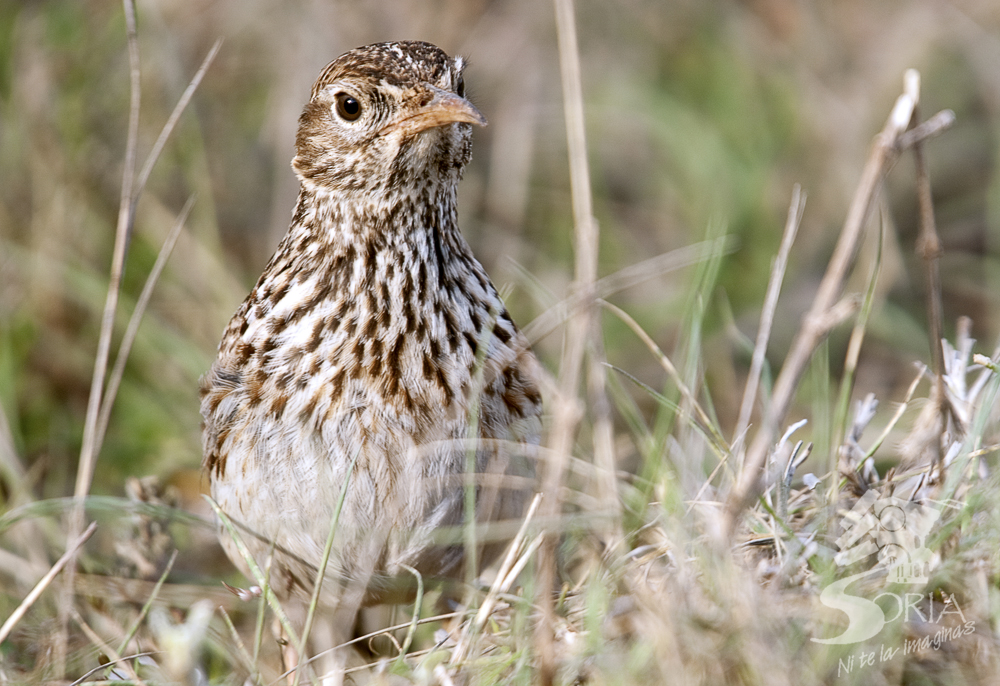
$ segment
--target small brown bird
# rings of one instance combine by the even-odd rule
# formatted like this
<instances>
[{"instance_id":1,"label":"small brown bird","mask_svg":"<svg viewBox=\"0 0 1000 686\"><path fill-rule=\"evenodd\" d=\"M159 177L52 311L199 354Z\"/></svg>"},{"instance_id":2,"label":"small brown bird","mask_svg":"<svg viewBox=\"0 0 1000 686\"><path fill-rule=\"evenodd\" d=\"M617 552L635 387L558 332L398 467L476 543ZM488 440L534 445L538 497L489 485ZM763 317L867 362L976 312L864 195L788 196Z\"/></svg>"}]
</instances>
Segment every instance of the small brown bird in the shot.
<instances>
[{"instance_id":1,"label":"small brown bird","mask_svg":"<svg viewBox=\"0 0 1000 686\"><path fill-rule=\"evenodd\" d=\"M324 585L328 600L348 608L391 600L399 578L413 580L405 565L430 578L461 576L467 553L459 537L441 541L441 531L465 523L467 463L473 463L477 522L519 518L534 479L529 452L539 439L541 403L534 370L537 363L490 280L457 228L456 187L471 153L472 125L487 121L465 97L462 61L423 41L373 44L344 54L323 69L300 118L293 166L301 185L289 232L222 336L217 359L202 383L204 466L210 477L212 495L224 512L243 528L241 535L261 568L273 551L269 582L281 598L310 594L341 490L350 478ZM227 534L221 534L225 549L239 567L247 568Z\"/></svg>"}]
</instances>

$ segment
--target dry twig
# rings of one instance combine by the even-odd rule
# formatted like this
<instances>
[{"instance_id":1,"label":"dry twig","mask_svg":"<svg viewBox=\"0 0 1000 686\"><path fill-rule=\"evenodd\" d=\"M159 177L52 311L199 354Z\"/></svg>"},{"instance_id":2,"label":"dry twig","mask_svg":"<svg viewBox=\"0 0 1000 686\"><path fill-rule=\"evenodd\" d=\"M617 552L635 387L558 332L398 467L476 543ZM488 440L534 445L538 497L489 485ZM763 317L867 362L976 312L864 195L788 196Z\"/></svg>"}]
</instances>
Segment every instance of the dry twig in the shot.
<instances>
[{"instance_id":1,"label":"dry twig","mask_svg":"<svg viewBox=\"0 0 1000 686\"><path fill-rule=\"evenodd\" d=\"M575 288L578 293L587 294L585 305L569 323L560 376L562 400L556 404L550 444L554 453L545 470L543 486L551 496L545 504L546 515L557 515L560 511L559 489L572 446L580 414L577 404L567 399L575 398L588 337L592 332L592 293L597 274L598 231L592 210L592 200L587 159L579 56L572 0L555 0L555 9L566 122L574 221L574 244L576 252ZM556 539L551 535L546 537L540 553L540 563L537 590L543 617L537 628L536 641L540 663L539 680L544 685L552 684L555 674L555 657L553 648L554 610L551 592L556 577L555 562ZM604 373L598 364L595 373Z\"/></svg>"},{"instance_id":2,"label":"dry twig","mask_svg":"<svg viewBox=\"0 0 1000 686\"><path fill-rule=\"evenodd\" d=\"M917 93L905 92L897 100L884 128L876 138L851 205L836 247L812 305L797 334L776 381L771 404L766 410L763 422L748 451L742 471L728 499L724 524L725 538L730 538L736 526L737 518L750 501L759 494L763 468L775 437L790 407L800 380L816 348L850 308L848 302L841 299L846 280L853 266L884 178L904 148L902 136L912 119L917 100ZM939 126L925 131L925 135L933 135L950 125L948 117L936 118ZM911 146L923 138L911 137L904 141ZM914 83L912 77L908 77L907 85Z\"/></svg>"}]
</instances>

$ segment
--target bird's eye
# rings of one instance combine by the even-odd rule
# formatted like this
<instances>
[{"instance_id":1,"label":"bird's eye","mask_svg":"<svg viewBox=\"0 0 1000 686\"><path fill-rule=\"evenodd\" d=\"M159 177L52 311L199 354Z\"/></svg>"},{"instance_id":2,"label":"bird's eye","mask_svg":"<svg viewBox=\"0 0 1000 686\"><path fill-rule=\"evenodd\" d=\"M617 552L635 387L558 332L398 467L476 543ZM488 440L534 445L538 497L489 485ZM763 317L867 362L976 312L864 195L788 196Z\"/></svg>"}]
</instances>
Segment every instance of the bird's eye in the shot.
<instances>
[{"instance_id":1,"label":"bird's eye","mask_svg":"<svg viewBox=\"0 0 1000 686\"><path fill-rule=\"evenodd\" d=\"M465 84L464 77L460 76L455 89L456 94L460 97L465 97Z\"/></svg>"},{"instance_id":2,"label":"bird's eye","mask_svg":"<svg viewBox=\"0 0 1000 686\"><path fill-rule=\"evenodd\" d=\"M358 100L354 97L346 93L339 93L336 97L336 104L335 106L337 114L346 121L355 121L360 117L362 109Z\"/></svg>"}]
</instances>

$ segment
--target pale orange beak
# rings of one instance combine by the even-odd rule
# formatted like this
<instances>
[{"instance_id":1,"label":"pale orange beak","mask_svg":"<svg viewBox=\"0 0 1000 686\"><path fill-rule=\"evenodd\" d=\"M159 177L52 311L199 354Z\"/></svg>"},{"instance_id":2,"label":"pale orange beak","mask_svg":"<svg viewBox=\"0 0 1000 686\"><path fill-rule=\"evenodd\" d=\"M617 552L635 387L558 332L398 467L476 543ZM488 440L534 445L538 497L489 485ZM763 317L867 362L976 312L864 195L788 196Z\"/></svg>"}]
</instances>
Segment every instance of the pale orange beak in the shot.
<instances>
[{"instance_id":1,"label":"pale orange beak","mask_svg":"<svg viewBox=\"0 0 1000 686\"><path fill-rule=\"evenodd\" d=\"M392 132L400 132L403 136L413 135L429 129L455 123L467 123L486 126L488 121L469 101L455 94L428 84L423 85L433 93L433 98L427 103L413 109L407 108L401 117L391 122L381 129L380 136Z\"/></svg>"}]
</instances>

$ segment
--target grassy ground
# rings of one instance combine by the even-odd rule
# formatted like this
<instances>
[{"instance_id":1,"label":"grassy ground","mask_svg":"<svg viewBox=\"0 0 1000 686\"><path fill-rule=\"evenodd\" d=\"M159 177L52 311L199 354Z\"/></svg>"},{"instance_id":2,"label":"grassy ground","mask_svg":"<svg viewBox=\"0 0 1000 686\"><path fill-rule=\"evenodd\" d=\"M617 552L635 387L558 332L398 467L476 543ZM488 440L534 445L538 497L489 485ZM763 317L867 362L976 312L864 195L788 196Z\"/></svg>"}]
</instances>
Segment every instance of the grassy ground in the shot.
<instances>
[{"instance_id":1,"label":"grassy ground","mask_svg":"<svg viewBox=\"0 0 1000 686\"><path fill-rule=\"evenodd\" d=\"M138 6L141 101L134 129L138 172L185 88L218 37L225 41L168 141L138 200L109 348L116 352L166 239L182 227L135 337L103 439L86 426L127 160L131 88L125 14L119 2L0 1L0 628L0 683L114 679L273 684L281 673L262 600L240 601L218 582L248 586L221 554L201 491L197 379L209 365L221 330L287 226L296 186L288 165L298 111L318 70L340 52L377 39L421 38L470 57L470 95L492 123L478 137L461 196L462 227L554 378L545 406L561 494L558 517L542 510L529 522L517 556L525 570L505 590L490 578L470 602L495 607L487 622L466 614L415 626L403 659L412 614L428 619L441 611L436 592L385 621L402 627L374 642L382 658L353 676L389 683L491 683L988 684L999 675L1000 523L996 513L998 421L995 341L999 338L997 123L1000 119L1000 12L989 2L842 2L809 7L790 2L576 2L579 49L560 52L556 16L547 3L402 2L398 3L143 2ZM921 73L918 121L950 107L957 123L921 145L941 247L940 261L924 260L927 187L903 125L880 136L910 66ZM586 125L586 156L566 132L563 82L570 58L579 58L584 106L565 101ZM99 524L76 558L35 600L30 592L84 529L83 520ZM924 571L889 582L884 557L892 552L926 555ZM563 312L574 279L587 283L596 265L601 303ZM776 302L768 293L786 226L797 231ZM834 246L854 229L857 260L838 263ZM868 541L883 551L851 560L842 553ZM598 229L599 262L586 255L587 231ZM74 518L73 493L86 495L86 520ZM759 379L757 401L743 410L746 384ZM542 530L560 532L555 549L539 544ZM797 183L805 205L787 216ZM830 605L848 595L860 615ZM842 644L817 643L857 628ZM838 596L835 584L866 572ZM950 340L935 360L933 341ZM553 554L556 578L542 561Z\"/></svg>"}]
</instances>

